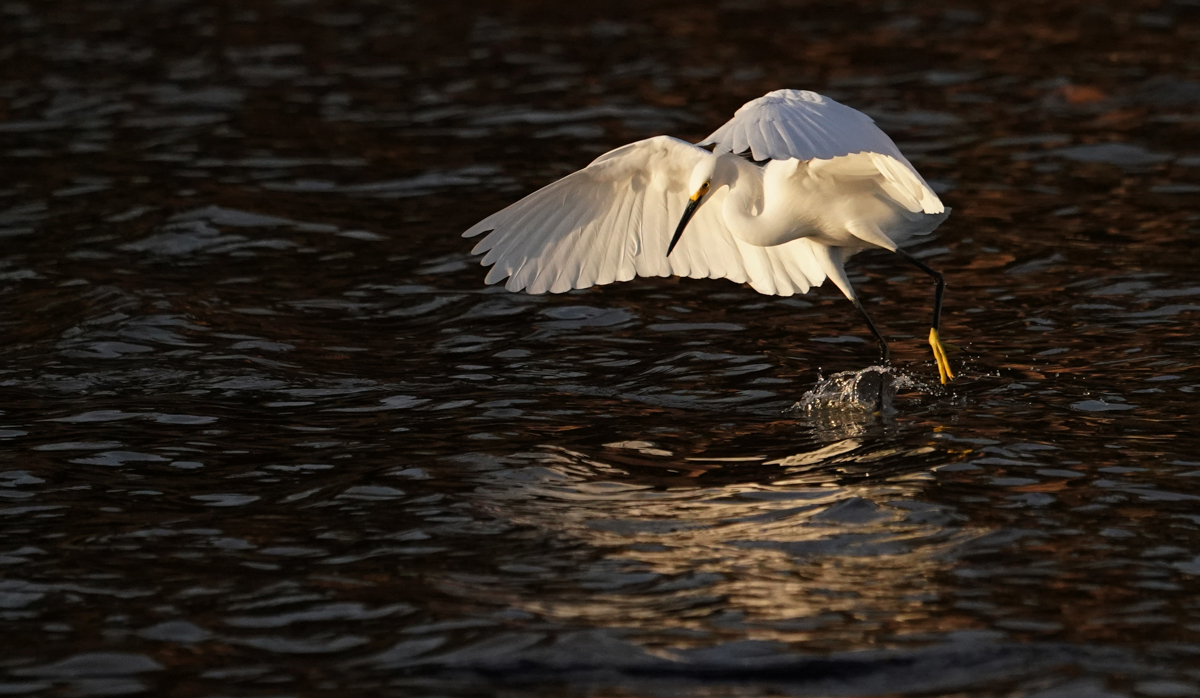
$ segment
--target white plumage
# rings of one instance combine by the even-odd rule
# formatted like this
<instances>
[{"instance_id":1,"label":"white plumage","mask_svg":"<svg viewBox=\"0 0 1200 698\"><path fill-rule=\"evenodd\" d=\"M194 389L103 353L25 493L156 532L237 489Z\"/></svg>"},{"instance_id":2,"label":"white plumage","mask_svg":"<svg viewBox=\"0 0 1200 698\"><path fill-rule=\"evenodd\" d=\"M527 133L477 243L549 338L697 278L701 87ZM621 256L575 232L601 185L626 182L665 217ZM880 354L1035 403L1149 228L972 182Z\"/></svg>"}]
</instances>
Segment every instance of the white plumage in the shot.
<instances>
[{"instance_id":1,"label":"white plumage","mask_svg":"<svg viewBox=\"0 0 1200 698\"><path fill-rule=\"evenodd\" d=\"M876 246L896 252L910 237L931 233L950 213L892 141L864 114L817 93L779 89L742 106L732 119L699 144L712 146L712 151L663 135L611 150L583 168L529 195L466 230L464 238L489 233L473 250L489 269L487 284L507 279L507 290L556 293L645 276L685 276L695 278L725 278L750 285L760 293L786 296L804 292L830 278L866 316L845 274L844 261L858 251ZM916 263L940 281L931 344L935 343L942 282L933 270ZM886 357L888 345L866 317Z\"/></svg>"}]
</instances>

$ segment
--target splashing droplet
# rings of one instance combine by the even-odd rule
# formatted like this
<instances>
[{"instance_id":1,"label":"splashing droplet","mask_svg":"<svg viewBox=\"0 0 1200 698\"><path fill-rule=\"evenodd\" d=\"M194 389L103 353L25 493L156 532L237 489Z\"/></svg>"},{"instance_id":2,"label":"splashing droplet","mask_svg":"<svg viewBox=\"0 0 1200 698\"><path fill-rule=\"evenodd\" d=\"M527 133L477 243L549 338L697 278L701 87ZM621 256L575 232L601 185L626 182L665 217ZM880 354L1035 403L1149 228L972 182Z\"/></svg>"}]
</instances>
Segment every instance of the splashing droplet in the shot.
<instances>
[{"instance_id":1,"label":"splashing droplet","mask_svg":"<svg viewBox=\"0 0 1200 698\"><path fill-rule=\"evenodd\" d=\"M790 414L811 414L830 411L893 412L893 401L899 388L922 387L920 383L901 371L888 366L872 366L861 370L841 372L819 380L815 387L806 393L800 400L783 412Z\"/></svg>"}]
</instances>

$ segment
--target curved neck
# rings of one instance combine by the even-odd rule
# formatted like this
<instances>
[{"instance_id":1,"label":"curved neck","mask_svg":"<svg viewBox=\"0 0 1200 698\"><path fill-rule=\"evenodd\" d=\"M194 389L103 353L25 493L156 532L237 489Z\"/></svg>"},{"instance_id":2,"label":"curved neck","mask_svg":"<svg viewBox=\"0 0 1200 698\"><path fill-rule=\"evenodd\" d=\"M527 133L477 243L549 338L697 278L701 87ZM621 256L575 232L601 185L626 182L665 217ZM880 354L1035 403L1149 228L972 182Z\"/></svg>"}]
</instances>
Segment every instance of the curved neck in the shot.
<instances>
[{"instance_id":1,"label":"curved neck","mask_svg":"<svg viewBox=\"0 0 1200 698\"><path fill-rule=\"evenodd\" d=\"M779 245L786 241L791 223L784 200L785 194L780 191L777 180L784 173L772 171L774 162L761 169L734 156L729 156L736 161L729 164L737 171L729 185L729 190L723 203L722 212L731 233L743 242L760 247Z\"/></svg>"}]
</instances>

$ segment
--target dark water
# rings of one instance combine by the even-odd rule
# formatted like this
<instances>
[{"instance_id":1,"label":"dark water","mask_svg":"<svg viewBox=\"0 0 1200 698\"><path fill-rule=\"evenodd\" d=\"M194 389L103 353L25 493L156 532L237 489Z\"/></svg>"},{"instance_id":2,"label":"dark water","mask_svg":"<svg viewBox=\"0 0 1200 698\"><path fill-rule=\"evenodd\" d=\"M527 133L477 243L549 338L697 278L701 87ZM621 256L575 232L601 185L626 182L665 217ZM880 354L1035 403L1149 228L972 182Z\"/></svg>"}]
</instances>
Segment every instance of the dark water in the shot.
<instances>
[{"instance_id":1,"label":"dark water","mask_svg":"<svg viewBox=\"0 0 1200 698\"><path fill-rule=\"evenodd\" d=\"M1200 338L1200 7L1191 0L1136 3L710 3L258 1L4 2L0 19L0 694L42 696L595 695L801 695L1190 696L1200 693L1200 444L1196 428ZM487 287L459 232L490 212L619 144L662 132L698 140L748 99L783 86L818 90L874 115L956 211L932 240L912 250L949 279L943 337L963 349L950 357L962 376L942 391L926 344L931 285L886 253L856 257L853 278L890 338L902 384L891 413L782 413L829 373L867 367L876 352L852 307L831 288L783 300L723 281L643 280L559 296L529 297Z\"/></svg>"}]
</instances>

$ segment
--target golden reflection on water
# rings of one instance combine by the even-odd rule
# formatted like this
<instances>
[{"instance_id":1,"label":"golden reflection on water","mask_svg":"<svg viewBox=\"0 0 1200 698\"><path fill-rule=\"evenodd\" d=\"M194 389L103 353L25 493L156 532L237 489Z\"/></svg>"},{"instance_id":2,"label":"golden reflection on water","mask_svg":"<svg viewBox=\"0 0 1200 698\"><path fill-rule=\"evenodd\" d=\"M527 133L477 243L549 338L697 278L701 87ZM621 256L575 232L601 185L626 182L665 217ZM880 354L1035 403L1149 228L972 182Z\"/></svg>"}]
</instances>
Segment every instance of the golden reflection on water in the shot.
<instances>
[{"instance_id":1,"label":"golden reflection on water","mask_svg":"<svg viewBox=\"0 0 1200 698\"><path fill-rule=\"evenodd\" d=\"M539 616L656 634L660 644L664 633L680 646L711 643L714 635L797 642L832 648L856 642L887 642L890 635L942 632L974 626L972 619L930 611L944 592L939 580L953 563L955 546L981 531L947 525L956 517L945 509L920 503L932 477L926 470L882 477L845 483L838 467L893 463L947 449L943 442L909 449L886 446L866 449L860 440L845 439L783 457L727 456L711 460L694 457L676 465L682 469L696 465L727 470L754 468L746 475L758 478L770 470L770 481L667 487L631 484L636 478L610 457L614 446L669 462L678 460L668 451L640 441L608 444L609 448L589 453L550 445L522 456L523 467L493 471L474 493L492 512L512 524L556 537L562 545L604 552L571 572L570 590L559 580L554 596L512 596L516 607Z\"/></svg>"}]
</instances>

